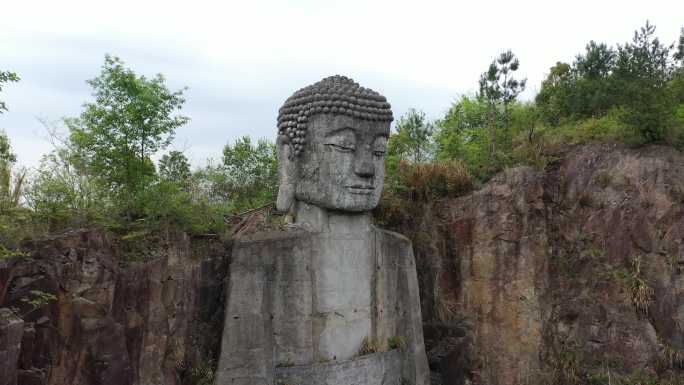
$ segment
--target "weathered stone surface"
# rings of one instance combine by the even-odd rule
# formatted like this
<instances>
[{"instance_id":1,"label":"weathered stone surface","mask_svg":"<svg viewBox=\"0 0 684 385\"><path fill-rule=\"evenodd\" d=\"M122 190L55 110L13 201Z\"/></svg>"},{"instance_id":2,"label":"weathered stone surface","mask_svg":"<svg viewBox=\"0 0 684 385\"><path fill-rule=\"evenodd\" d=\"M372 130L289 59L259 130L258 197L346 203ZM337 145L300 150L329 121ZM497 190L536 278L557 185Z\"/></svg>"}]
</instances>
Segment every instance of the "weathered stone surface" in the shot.
<instances>
[{"instance_id":1,"label":"weathered stone surface","mask_svg":"<svg viewBox=\"0 0 684 385\"><path fill-rule=\"evenodd\" d=\"M614 379L642 375L684 380L681 364L665 363L665 352L683 355L684 291L681 258L684 240L684 156L672 148L660 147L633 150L610 145L594 145L575 148L544 171L521 167L499 174L478 190L466 196L434 203L408 206L410 212L396 228L413 238L418 266L426 341L431 369L441 374L443 384L504 384L553 383L576 375L579 382L603 381L609 368ZM634 286L640 278L653 291L640 311L635 305ZM640 272L633 264L640 258Z\"/></svg>"},{"instance_id":2,"label":"weathered stone surface","mask_svg":"<svg viewBox=\"0 0 684 385\"><path fill-rule=\"evenodd\" d=\"M23 321L9 309L5 308L0 308L0 384L13 385L17 384L18 365L23 329Z\"/></svg>"},{"instance_id":3,"label":"weathered stone surface","mask_svg":"<svg viewBox=\"0 0 684 385\"><path fill-rule=\"evenodd\" d=\"M320 385L365 385L369 384L402 385L402 362L401 353L396 350L387 352L375 353L345 361L339 361L300 366L284 367L278 367L275 371L275 384Z\"/></svg>"},{"instance_id":4,"label":"weathered stone surface","mask_svg":"<svg viewBox=\"0 0 684 385\"><path fill-rule=\"evenodd\" d=\"M428 384L428 369L423 345L417 281L410 242L399 235L370 227L370 222L365 217L366 230L357 233L359 226L346 227L347 223L329 221L337 231L320 233L303 231L264 233L235 241L221 354L216 375L216 384L229 384L239 380L247 384L274 384L274 368L295 365L304 367L318 363L347 361L358 356L364 337L376 342L380 350L388 350L388 338L399 337L406 343L397 365L398 375L410 384ZM366 384L375 384L375 377L368 377Z\"/></svg>"},{"instance_id":5,"label":"weathered stone surface","mask_svg":"<svg viewBox=\"0 0 684 385\"><path fill-rule=\"evenodd\" d=\"M389 104L378 93L361 87L346 77L334 76L298 91L286 101L280 112L277 145L279 168L279 191L276 205L279 210L287 212L290 226L299 230L287 233L263 234L237 240L235 245L227 294L227 305L220 360L216 376L216 384L274 384L275 367L297 365L305 368L323 362L349 362L361 353L363 344L387 351L388 339L406 341L398 368L405 383L426 385L429 381L426 357L423 344L416 272L410 242L398 235L373 228L369 211L376 207L381 196L384 178L384 158L392 115ZM382 384L386 376L373 374L375 368L353 367L336 378L332 373L306 380L312 383L349 384L353 383Z\"/></svg>"},{"instance_id":6,"label":"weathered stone surface","mask_svg":"<svg viewBox=\"0 0 684 385\"><path fill-rule=\"evenodd\" d=\"M223 280L228 262L224 245L214 240L197 239L192 249L188 238L179 234L174 243L161 246L158 258L147 262L128 263L124 268L120 264L120 250L103 231L82 230L40 241L25 247L33 251L29 257L14 259L0 265L0 306L18 307L26 315L19 359L14 361L14 368L19 371L19 384L64 385L89 385L96 384L127 385L180 384L189 366L204 360L216 359L223 320L222 313ZM58 300L32 312L21 299L30 297L30 290L40 290L57 296Z\"/></svg>"}]
</instances>

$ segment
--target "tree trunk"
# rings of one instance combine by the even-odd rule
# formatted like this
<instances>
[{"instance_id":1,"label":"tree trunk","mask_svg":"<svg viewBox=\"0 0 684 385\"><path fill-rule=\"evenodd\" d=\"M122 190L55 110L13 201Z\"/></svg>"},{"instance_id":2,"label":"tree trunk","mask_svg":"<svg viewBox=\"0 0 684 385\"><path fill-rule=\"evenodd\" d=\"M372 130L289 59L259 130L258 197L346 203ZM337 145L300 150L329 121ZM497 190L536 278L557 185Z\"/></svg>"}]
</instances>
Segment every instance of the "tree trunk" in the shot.
<instances>
[{"instance_id":1,"label":"tree trunk","mask_svg":"<svg viewBox=\"0 0 684 385\"><path fill-rule=\"evenodd\" d=\"M496 147L497 142L496 133L496 120L495 113L496 115L495 106L493 103L490 103L489 121L491 134L491 153L492 159L493 159L496 152Z\"/></svg>"}]
</instances>

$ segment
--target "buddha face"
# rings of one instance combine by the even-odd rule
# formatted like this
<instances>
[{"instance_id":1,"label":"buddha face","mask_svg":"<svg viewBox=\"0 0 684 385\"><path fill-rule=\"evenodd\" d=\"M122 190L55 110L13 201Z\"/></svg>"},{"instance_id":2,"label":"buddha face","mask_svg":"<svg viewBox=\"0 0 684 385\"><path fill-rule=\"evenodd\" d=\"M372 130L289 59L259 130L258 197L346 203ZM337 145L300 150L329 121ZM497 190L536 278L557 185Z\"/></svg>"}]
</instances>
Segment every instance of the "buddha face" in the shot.
<instances>
[{"instance_id":1,"label":"buddha face","mask_svg":"<svg viewBox=\"0 0 684 385\"><path fill-rule=\"evenodd\" d=\"M389 132L390 122L364 120L345 115L331 114L316 114L310 118L303 153L295 160L298 173L295 190L295 200L306 202L326 209L357 212L368 211L377 206L382 192L384 177L384 160Z\"/></svg>"}]
</instances>

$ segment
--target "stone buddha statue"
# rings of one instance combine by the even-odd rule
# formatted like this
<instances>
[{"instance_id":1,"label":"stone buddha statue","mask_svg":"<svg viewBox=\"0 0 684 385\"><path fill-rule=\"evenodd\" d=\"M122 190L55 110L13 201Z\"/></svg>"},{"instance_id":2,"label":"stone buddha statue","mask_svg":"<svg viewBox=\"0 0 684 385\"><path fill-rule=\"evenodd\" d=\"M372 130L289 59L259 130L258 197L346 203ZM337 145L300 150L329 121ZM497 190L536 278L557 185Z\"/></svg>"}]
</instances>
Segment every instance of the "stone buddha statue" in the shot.
<instances>
[{"instance_id":1,"label":"stone buddha statue","mask_svg":"<svg viewBox=\"0 0 684 385\"><path fill-rule=\"evenodd\" d=\"M221 354L216 375L216 384L330 384L341 385L364 384L429 384L429 375L423 342L420 306L414 258L410 241L400 235L373 227L370 211L377 206L382 192L384 176L384 157L393 115L385 97L342 76L332 76L295 92L279 111L277 144L279 168L279 190L276 206L294 222L289 231L259 233L236 240L232 253Z\"/></svg>"},{"instance_id":2,"label":"stone buddha statue","mask_svg":"<svg viewBox=\"0 0 684 385\"><path fill-rule=\"evenodd\" d=\"M360 213L365 213L377 206L382 191L384 175L384 159L392 116L389 104L384 97L371 90L363 88L346 77L333 76L298 91L288 99L280 110L278 120L279 135L277 140L280 183L277 206L281 210L298 209L295 202L302 202L326 210Z\"/></svg>"}]
</instances>

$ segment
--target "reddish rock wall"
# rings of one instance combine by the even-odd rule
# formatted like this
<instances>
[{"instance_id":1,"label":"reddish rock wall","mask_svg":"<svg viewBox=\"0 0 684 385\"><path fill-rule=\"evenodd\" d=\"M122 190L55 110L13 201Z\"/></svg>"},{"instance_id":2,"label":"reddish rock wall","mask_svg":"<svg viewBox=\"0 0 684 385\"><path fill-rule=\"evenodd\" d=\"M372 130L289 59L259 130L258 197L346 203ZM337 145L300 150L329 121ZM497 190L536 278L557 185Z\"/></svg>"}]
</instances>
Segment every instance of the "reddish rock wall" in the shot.
<instances>
[{"instance_id":1,"label":"reddish rock wall","mask_svg":"<svg viewBox=\"0 0 684 385\"><path fill-rule=\"evenodd\" d=\"M159 246L159 257L147 262L124 262L117 247L103 231L83 230L41 241L29 246L35 251L30 256L0 263L0 308L16 308L25 320L18 364L19 384L89 385L164 384L180 384L190 366L202 360L210 360L218 349L217 342L211 341L214 318L221 319L222 307L217 301L221 301L222 282L227 262L224 245L217 240L194 240L192 248L189 238L178 235L172 243ZM25 315L31 308L21 299L32 298L31 289L54 294L58 299L46 306Z\"/></svg>"},{"instance_id":2,"label":"reddish rock wall","mask_svg":"<svg viewBox=\"0 0 684 385\"><path fill-rule=\"evenodd\" d=\"M475 192L459 198L408 206L415 207L393 229L413 238L419 272L426 344L436 384L497 384L608 383L609 372L612 382L658 380L684 384L684 273L684 156L672 148L659 147L634 150L608 145L577 147L543 172L521 167L503 172ZM640 303L638 293L644 294Z\"/></svg>"}]
</instances>

